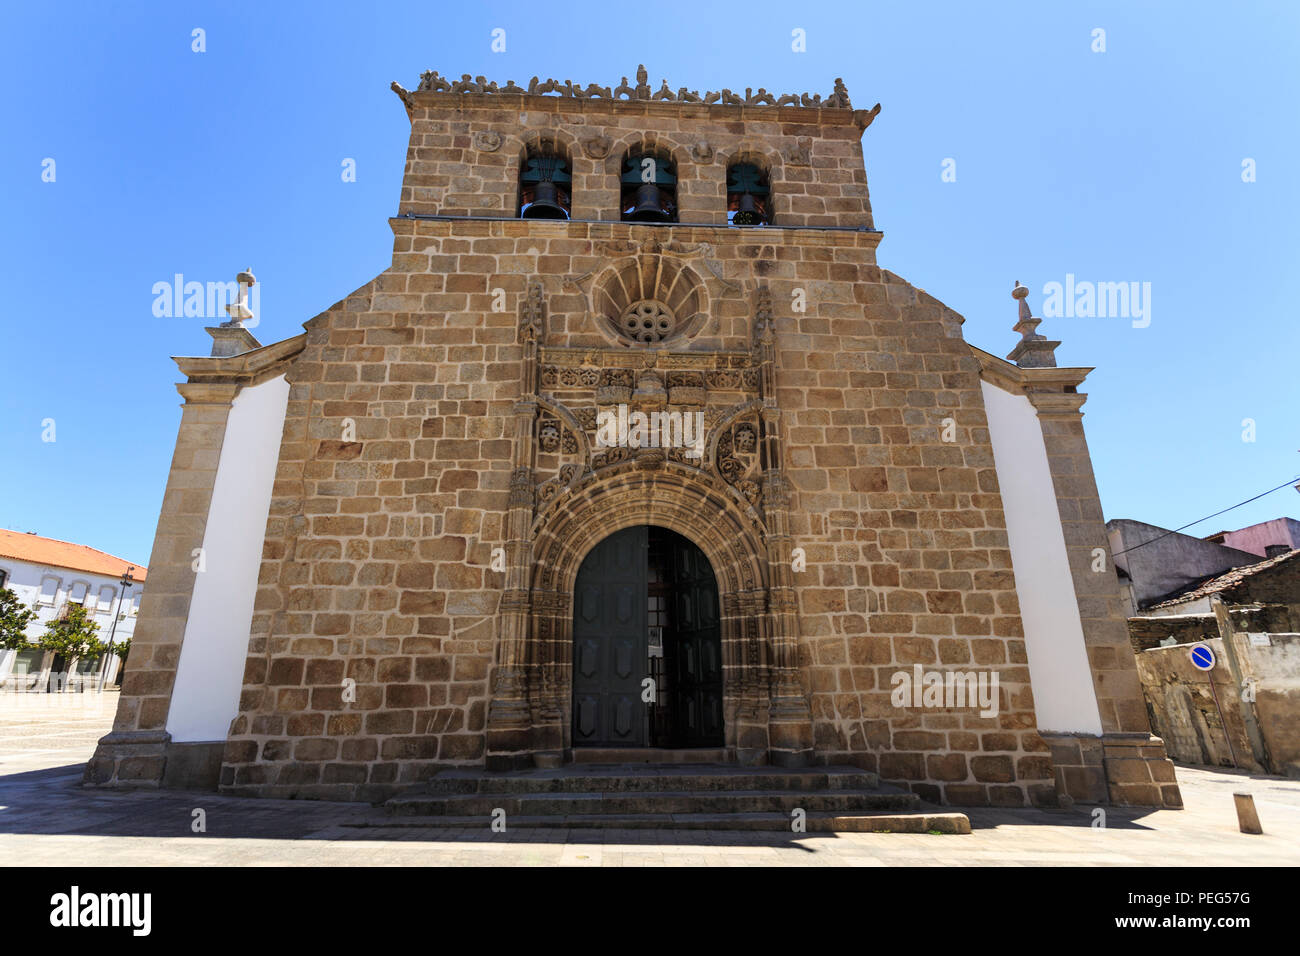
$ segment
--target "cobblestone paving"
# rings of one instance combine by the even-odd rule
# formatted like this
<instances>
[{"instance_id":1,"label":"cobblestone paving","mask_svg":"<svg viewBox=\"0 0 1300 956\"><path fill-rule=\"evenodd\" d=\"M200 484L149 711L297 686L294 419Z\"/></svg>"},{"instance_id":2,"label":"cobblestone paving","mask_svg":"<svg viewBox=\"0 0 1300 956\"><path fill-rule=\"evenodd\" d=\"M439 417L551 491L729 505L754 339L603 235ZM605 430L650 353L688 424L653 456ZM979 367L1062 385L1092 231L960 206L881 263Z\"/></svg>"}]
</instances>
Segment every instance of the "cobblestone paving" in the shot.
<instances>
[{"instance_id":1,"label":"cobblestone paving","mask_svg":"<svg viewBox=\"0 0 1300 956\"><path fill-rule=\"evenodd\" d=\"M523 830L493 834L488 827L447 830L383 827L391 818L368 805L225 798L202 792L93 791L79 787L82 766L98 737L109 730L117 696L107 693L101 702L76 700L79 695L23 700L0 696L0 864L14 866L71 865L360 865L785 866L1300 865L1300 781L1207 768L1178 767L1186 811L1106 810L1106 828L1092 827L1092 808L1078 807L1068 811L968 810L974 833L961 836L898 834L805 834L723 831ZM1237 789L1253 793L1266 834L1252 837L1237 831L1232 795ZM206 833L192 832L195 809L205 811Z\"/></svg>"},{"instance_id":2,"label":"cobblestone paving","mask_svg":"<svg viewBox=\"0 0 1300 956\"><path fill-rule=\"evenodd\" d=\"M0 692L0 776L89 760L99 738L110 732L120 693L113 688L102 693L95 692L54 694Z\"/></svg>"}]
</instances>

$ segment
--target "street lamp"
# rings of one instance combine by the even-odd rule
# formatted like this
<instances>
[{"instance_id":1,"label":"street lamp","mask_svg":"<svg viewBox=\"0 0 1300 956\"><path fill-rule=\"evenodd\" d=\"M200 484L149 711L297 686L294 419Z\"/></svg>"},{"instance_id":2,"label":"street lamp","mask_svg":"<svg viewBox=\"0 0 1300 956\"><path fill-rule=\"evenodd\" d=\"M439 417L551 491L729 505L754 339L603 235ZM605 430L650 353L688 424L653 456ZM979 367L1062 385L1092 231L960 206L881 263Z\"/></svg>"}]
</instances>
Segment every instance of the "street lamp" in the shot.
<instances>
[{"instance_id":1,"label":"street lamp","mask_svg":"<svg viewBox=\"0 0 1300 956\"><path fill-rule=\"evenodd\" d=\"M117 611L114 615L110 630L110 635L102 666L98 690L101 694L104 689L111 660L116 625L124 603L127 589L134 583L131 573L135 568L132 564L124 572L120 581L122 587L119 598Z\"/></svg>"}]
</instances>

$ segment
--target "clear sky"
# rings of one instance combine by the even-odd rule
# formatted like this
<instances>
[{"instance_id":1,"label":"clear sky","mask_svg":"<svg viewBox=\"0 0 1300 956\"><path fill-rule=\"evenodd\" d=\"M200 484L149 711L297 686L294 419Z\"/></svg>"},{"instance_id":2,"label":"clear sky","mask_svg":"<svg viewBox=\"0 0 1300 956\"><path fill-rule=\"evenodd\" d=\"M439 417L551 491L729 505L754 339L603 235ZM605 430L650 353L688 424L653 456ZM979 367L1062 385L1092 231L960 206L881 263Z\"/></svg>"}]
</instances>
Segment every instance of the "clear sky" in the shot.
<instances>
[{"instance_id":1,"label":"clear sky","mask_svg":"<svg viewBox=\"0 0 1300 956\"><path fill-rule=\"evenodd\" d=\"M85 543L142 563L148 560L180 412L173 355L208 354L207 319L154 316L154 285L182 273L188 281L226 281L251 264L261 284L258 336L264 343L296 335L302 323L387 268L409 124L389 81L414 88L423 69L525 83L533 75L613 86L645 62L652 86L827 93L842 75L856 107L884 106L863 140L876 226L885 232L878 261L965 315L967 341L1003 356L1015 345L1013 282L1024 282L1039 316L1047 282L1150 282L1148 317L1047 317L1039 331L1061 341L1059 365L1091 366L1085 422L1107 518L1129 517L1173 528L1300 475L1294 270L1300 257L1300 3L1019 3L329 3L49 3L9 5L1 37L0 291L0 526ZM1202 535L1300 511L1295 491L1286 489L1191 530ZM355 159L356 182L343 182L343 160ZM491 51L495 28L505 30L505 52ZM193 29L203 29L206 52L193 52ZM794 30L805 32L806 52L792 51ZM1242 182L1245 159L1254 160L1255 182Z\"/></svg>"}]
</instances>

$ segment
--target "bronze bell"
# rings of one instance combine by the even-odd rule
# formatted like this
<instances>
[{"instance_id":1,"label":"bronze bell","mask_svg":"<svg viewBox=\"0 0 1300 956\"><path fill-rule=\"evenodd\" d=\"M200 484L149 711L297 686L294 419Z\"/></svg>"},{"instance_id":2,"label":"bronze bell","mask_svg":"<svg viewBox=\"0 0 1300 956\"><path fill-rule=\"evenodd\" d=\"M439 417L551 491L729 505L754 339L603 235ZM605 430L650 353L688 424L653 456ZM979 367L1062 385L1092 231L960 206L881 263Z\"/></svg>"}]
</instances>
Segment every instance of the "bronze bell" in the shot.
<instances>
[{"instance_id":1,"label":"bronze bell","mask_svg":"<svg viewBox=\"0 0 1300 956\"><path fill-rule=\"evenodd\" d=\"M543 179L535 184L532 203L524 210L522 218L529 219L538 219L567 220L569 216L565 209L558 203L557 187L553 181Z\"/></svg>"},{"instance_id":2,"label":"bronze bell","mask_svg":"<svg viewBox=\"0 0 1300 956\"><path fill-rule=\"evenodd\" d=\"M650 222L668 222L670 218L669 214L665 211L660 187L652 183L647 183L638 187L635 194L636 204L628 218L633 221Z\"/></svg>"},{"instance_id":3,"label":"bronze bell","mask_svg":"<svg viewBox=\"0 0 1300 956\"><path fill-rule=\"evenodd\" d=\"M747 192L741 195L737 209L732 218L733 224L743 226L764 224L765 216L751 194Z\"/></svg>"}]
</instances>

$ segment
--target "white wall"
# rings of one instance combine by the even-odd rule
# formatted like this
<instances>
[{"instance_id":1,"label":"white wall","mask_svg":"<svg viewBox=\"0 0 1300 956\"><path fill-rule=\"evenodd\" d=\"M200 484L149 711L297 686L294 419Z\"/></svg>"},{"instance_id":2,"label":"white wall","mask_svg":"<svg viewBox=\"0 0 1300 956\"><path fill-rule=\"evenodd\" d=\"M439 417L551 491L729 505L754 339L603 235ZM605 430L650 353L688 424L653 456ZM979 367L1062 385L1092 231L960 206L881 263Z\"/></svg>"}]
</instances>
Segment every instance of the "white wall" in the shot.
<instances>
[{"instance_id":1,"label":"white wall","mask_svg":"<svg viewBox=\"0 0 1300 956\"><path fill-rule=\"evenodd\" d=\"M223 442L203 542L204 571L197 573L166 727L174 741L215 741L227 739L230 722L236 715L242 685L262 549L289 390L283 376L240 390L232 405Z\"/></svg>"},{"instance_id":2,"label":"white wall","mask_svg":"<svg viewBox=\"0 0 1300 956\"><path fill-rule=\"evenodd\" d=\"M1008 393L983 381L982 388L1004 509L1027 649L1038 728L1043 731L1103 734L1078 607L1046 451L1036 410L1025 396Z\"/></svg>"}]
</instances>

